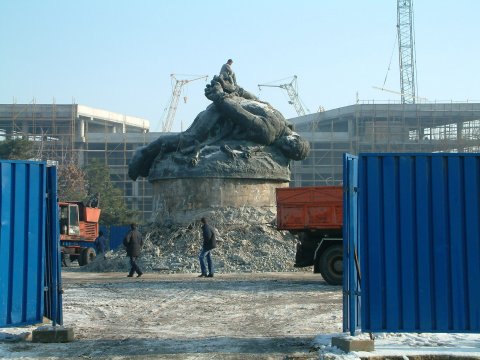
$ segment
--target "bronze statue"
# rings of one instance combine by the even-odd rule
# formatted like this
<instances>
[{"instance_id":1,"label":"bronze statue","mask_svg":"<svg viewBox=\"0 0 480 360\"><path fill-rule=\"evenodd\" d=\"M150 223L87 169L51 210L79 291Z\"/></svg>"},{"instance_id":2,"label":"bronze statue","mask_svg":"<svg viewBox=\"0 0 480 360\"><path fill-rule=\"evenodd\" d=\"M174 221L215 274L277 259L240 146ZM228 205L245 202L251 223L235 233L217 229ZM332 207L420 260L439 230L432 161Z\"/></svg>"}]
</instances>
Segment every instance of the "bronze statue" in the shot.
<instances>
[{"instance_id":1,"label":"bronze statue","mask_svg":"<svg viewBox=\"0 0 480 360\"><path fill-rule=\"evenodd\" d=\"M264 152L275 158L274 162L288 167L289 160L304 160L310 151L309 143L292 130L292 125L286 121L282 114L266 102L260 101L257 97L230 81L221 76L215 76L205 89L205 96L213 102L207 109L198 114L190 127L184 132L163 135L151 143L138 149L129 163L129 177L134 181L140 176L147 177L154 162L160 163L168 158L170 169L172 162L179 165L193 167L198 166L200 161L208 161L214 158L211 154L222 153L224 157L232 159L240 156L247 159L254 154ZM216 168L216 172L230 172L223 167Z\"/></svg>"}]
</instances>

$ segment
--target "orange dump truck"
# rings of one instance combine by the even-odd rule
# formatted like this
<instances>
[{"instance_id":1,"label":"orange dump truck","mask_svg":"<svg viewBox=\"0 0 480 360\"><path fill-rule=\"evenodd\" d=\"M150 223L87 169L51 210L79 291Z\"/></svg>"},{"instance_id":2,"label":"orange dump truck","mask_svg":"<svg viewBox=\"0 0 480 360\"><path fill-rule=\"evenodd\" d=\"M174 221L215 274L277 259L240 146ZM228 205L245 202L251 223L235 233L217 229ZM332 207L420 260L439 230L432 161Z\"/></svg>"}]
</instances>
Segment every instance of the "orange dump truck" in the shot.
<instances>
[{"instance_id":1,"label":"orange dump truck","mask_svg":"<svg viewBox=\"0 0 480 360\"><path fill-rule=\"evenodd\" d=\"M339 186L312 186L314 187L276 188L277 220L277 229L282 230L287 230L298 237L295 267L302 267L313 266L315 273L320 273L326 282L332 285L342 285L343 259L343 188Z\"/></svg>"}]
</instances>

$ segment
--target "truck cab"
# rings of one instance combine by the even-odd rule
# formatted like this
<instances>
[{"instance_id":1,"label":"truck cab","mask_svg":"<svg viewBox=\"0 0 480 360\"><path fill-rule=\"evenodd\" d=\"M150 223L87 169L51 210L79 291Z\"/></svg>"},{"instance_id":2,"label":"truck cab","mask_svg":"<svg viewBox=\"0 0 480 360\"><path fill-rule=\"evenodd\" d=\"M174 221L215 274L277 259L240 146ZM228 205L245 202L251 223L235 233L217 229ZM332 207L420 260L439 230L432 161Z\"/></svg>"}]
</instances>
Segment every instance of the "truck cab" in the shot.
<instances>
[{"instance_id":1,"label":"truck cab","mask_svg":"<svg viewBox=\"0 0 480 360\"><path fill-rule=\"evenodd\" d=\"M80 236L79 208L78 204L70 203L59 203L60 211L60 232L63 236L64 240L67 236Z\"/></svg>"}]
</instances>

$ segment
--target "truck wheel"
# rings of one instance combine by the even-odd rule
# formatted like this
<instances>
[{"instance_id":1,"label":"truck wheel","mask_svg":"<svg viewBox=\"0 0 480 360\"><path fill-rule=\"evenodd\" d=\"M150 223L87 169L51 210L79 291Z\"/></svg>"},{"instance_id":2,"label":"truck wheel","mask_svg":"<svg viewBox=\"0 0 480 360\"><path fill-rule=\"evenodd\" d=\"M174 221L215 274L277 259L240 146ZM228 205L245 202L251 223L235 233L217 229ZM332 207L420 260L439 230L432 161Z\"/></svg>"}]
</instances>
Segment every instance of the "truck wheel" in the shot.
<instances>
[{"instance_id":1,"label":"truck wheel","mask_svg":"<svg viewBox=\"0 0 480 360\"><path fill-rule=\"evenodd\" d=\"M92 248L86 248L84 249L83 249L80 258L81 256L82 262L82 267L83 265L87 265L90 263L95 259L96 255L96 253L94 249Z\"/></svg>"},{"instance_id":2,"label":"truck wheel","mask_svg":"<svg viewBox=\"0 0 480 360\"><path fill-rule=\"evenodd\" d=\"M83 251L81 251L79 255L78 254L77 259L79 266L83 266L85 265L83 257Z\"/></svg>"},{"instance_id":3,"label":"truck wheel","mask_svg":"<svg viewBox=\"0 0 480 360\"><path fill-rule=\"evenodd\" d=\"M323 278L328 284L333 285L342 285L343 263L343 247L340 245L335 245L329 247L324 251L320 257L318 265L321 274Z\"/></svg>"}]
</instances>

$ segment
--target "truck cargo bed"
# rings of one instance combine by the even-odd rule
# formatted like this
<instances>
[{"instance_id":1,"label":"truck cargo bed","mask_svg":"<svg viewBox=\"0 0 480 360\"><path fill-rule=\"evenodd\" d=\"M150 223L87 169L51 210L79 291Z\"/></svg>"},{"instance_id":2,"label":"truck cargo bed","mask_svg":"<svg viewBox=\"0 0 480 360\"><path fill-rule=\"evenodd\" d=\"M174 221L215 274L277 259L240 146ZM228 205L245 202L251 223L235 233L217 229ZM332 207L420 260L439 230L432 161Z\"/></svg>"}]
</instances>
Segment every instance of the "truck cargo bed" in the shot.
<instances>
[{"instance_id":1,"label":"truck cargo bed","mask_svg":"<svg viewBox=\"0 0 480 360\"><path fill-rule=\"evenodd\" d=\"M289 188L276 188L277 215L277 228L283 230L295 230L308 229L312 230L319 229L342 229L343 223L343 188L340 186L315 186L311 187Z\"/></svg>"}]
</instances>

